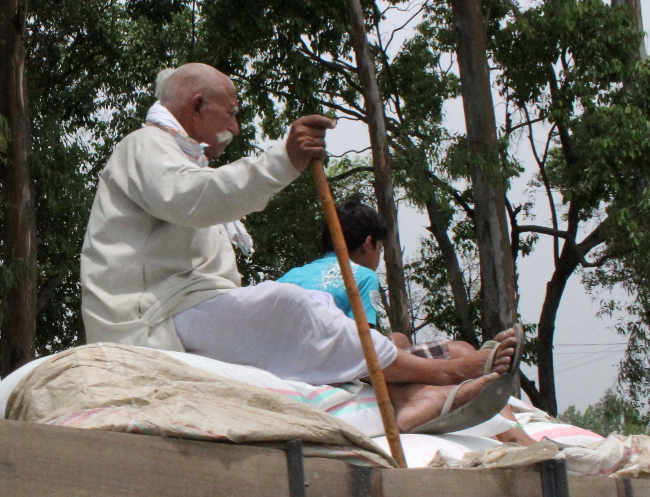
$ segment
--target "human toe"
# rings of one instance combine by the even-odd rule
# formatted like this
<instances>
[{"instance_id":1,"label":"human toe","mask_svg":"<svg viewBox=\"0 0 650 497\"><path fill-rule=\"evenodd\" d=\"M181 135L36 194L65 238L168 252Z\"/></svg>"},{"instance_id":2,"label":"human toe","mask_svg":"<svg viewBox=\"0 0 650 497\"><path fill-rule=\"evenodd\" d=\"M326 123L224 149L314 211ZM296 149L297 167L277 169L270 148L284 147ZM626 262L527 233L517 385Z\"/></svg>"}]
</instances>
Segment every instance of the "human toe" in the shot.
<instances>
[{"instance_id":1,"label":"human toe","mask_svg":"<svg viewBox=\"0 0 650 497\"><path fill-rule=\"evenodd\" d=\"M453 410L468 402L482 391L485 386L496 379L500 374L493 372L491 373L467 382L461 386L453 401L451 410Z\"/></svg>"},{"instance_id":2,"label":"human toe","mask_svg":"<svg viewBox=\"0 0 650 497\"><path fill-rule=\"evenodd\" d=\"M502 331L495 336L494 340L498 342L501 342L509 338L514 338L515 336L515 332L514 328L509 328L509 329Z\"/></svg>"},{"instance_id":3,"label":"human toe","mask_svg":"<svg viewBox=\"0 0 650 497\"><path fill-rule=\"evenodd\" d=\"M501 374L508 372L510 368L511 360L511 356L505 356L497 358L493 363L492 366L492 372L496 373Z\"/></svg>"},{"instance_id":4,"label":"human toe","mask_svg":"<svg viewBox=\"0 0 650 497\"><path fill-rule=\"evenodd\" d=\"M500 342L499 346L499 350L502 355L506 352L504 351L511 351L505 354L507 355L512 355L517 344L517 339L514 337L509 337Z\"/></svg>"}]
</instances>

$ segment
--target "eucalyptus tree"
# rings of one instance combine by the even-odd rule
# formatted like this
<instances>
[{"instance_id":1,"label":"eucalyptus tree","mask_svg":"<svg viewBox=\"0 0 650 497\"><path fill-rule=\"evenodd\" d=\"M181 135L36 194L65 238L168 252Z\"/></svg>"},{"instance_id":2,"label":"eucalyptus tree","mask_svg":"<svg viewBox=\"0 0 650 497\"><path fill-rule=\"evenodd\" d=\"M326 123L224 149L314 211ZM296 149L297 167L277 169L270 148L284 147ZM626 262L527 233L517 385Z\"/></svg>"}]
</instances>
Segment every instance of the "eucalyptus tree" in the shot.
<instances>
[{"instance_id":1,"label":"eucalyptus tree","mask_svg":"<svg viewBox=\"0 0 650 497\"><path fill-rule=\"evenodd\" d=\"M494 83L506 101L504 124L491 151L477 155L469 136L457 136L446 149L423 138L423 132L397 135L402 168L397 171L411 201L427 209L436 244L426 243L427 256L417 263L416 279L430 290L427 305L431 322L462 334L465 328L473 335L484 307L485 285L462 254L477 254L477 182L470 165L474 162L486 175L487 184L506 193L509 178L524 172L513 153L520 134L528 132L539 171L533 181L546 193L552 225L531 224L533 205L529 202L513 204L506 200L510 233L505 233L514 266L520 256L531 253L539 236L551 236L555 241L554 273L548 284L535 338L531 332L527 357L539 364L539 386L524 376L522 384L535 404L554 413L556 408L552 353L557 311L568 279L581 270L588 288L622 283L635 298L625 311L634 318L620 328L631 340L623 370L631 390L648 384L647 288L648 234L647 188L638 188L647 181L648 141L647 64L635 65L634 53L641 39L628 12L594 0L560 0L521 12L514 3L485 1L483 8L488 45L484 58L474 57L479 70L494 69ZM396 66L418 53L457 52L453 14L443 2L430 2L423 22L395 62ZM535 148L541 123L549 133L541 150ZM452 301L457 310L464 309L465 323L446 310ZM435 132L435 125L425 129L442 140L445 132ZM417 64L411 64L408 70L395 73L417 74ZM476 87L467 82L469 97L477 97ZM402 104L409 101L408 87L402 87ZM491 106L483 102L489 120ZM409 112L408 104L401 106L403 115ZM426 65L429 78L435 67ZM477 125L481 120L469 118L470 124ZM489 255L479 251L480 262ZM606 311L618 304L609 302ZM442 289L448 284L452 293Z\"/></svg>"},{"instance_id":2,"label":"eucalyptus tree","mask_svg":"<svg viewBox=\"0 0 650 497\"><path fill-rule=\"evenodd\" d=\"M475 208L474 224L481 268L481 312L484 330L492 335L516 322L515 278L513 259L508 246L509 241L505 206L506 180L500 170L499 148L487 56L487 30L481 2L477 0L450 0L456 43L467 134L467 142L470 159L468 165L472 183Z\"/></svg>"},{"instance_id":3,"label":"eucalyptus tree","mask_svg":"<svg viewBox=\"0 0 650 497\"><path fill-rule=\"evenodd\" d=\"M396 130L394 143L398 182L413 203L426 210L430 221L429 229L436 242L435 246L426 243L428 249L439 251L441 266L434 262L416 264L415 279L430 289L430 298L424 301L430 315L429 322L475 345L513 323L516 318L514 268L509 250L504 201L508 175L514 171L500 153L491 94L486 48L487 36L480 3L431 1L424 4L424 17L414 36L408 40L387 71L391 76L396 111L393 126ZM454 220L460 210L467 219L473 240L478 241L481 255L477 258L482 276L472 285L467 285L460 252L452 239ZM462 94L467 125L467 135L453 137L443 128L442 111L444 100ZM432 294L434 286L439 293L442 281L432 271L443 270L444 280L449 286L453 312L448 307L440 308L442 293ZM451 70L456 55L461 66L459 79Z\"/></svg>"},{"instance_id":4,"label":"eucalyptus tree","mask_svg":"<svg viewBox=\"0 0 650 497\"><path fill-rule=\"evenodd\" d=\"M388 315L393 332L398 332L410 337L412 333L409 317L401 246L397 224L397 212L390 163L390 158L386 125L386 112L378 84L374 60L371 53L363 10L359 0L347 0L348 8L348 32L355 54L357 69L369 132L372 152L376 195L379 213L388 228L388 232L384 244L384 259L386 263L387 280L390 306Z\"/></svg>"},{"instance_id":5,"label":"eucalyptus tree","mask_svg":"<svg viewBox=\"0 0 650 497\"><path fill-rule=\"evenodd\" d=\"M540 404L552 413L556 412L553 360L553 340L558 308L569 278L579 270L589 279L601 274L604 281L615 276L618 267L625 267L630 289L636 298L642 298L647 287L642 271L647 268L650 230L644 220L649 219L647 188L641 195L635 194L638 182L648 180L650 112L650 96L647 64L638 63L635 55L640 38L628 9L611 7L600 0L550 0L543 5L521 12L515 12L507 27L495 37L495 57L503 73L501 81L503 93L510 102L507 133L519 126L525 126L534 144L535 121L548 124L543 150L534 149L538 169L537 182L545 192L552 223L547 226L520 223L515 212L511 214L513 248L517 246L519 235L529 232L552 237L554 249L554 272L549 282L537 329L537 350ZM644 263L635 267L628 265L631 260ZM529 384L527 390L534 392L533 386Z\"/></svg>"},{"instance_id":6,"label":"eucalyptus tree","mask_svg":"<svg viewBox=\"0 0 650 497\"><path fill-rule=\"evenodd\" d=\"M25 47L27 8L26 2L18 0L8 0L0 3L0 180L2 187L2 207L0 219L2 224L2 259L0 285L1 295L0 377L34 358L35 313L36 289L36 240L34 188L29 160L31 136L25 66L26 62Z\"/></svg>"}]
</instances>

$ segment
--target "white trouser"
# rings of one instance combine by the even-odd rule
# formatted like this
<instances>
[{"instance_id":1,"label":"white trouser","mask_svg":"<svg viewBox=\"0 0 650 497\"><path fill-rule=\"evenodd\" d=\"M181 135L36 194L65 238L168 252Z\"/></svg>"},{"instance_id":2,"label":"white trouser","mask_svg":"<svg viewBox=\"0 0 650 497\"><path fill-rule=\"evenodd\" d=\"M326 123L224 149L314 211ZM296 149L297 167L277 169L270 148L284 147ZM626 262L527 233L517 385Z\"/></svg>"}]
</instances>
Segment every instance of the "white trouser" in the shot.
<instances>
[{"instance_id":1,"label":"white trouser","mask_svg":"<svg viewBox=\"0 0 650 497\"><path fill-rule=\"evenodd\" d=\"M255 286L239 288L208 300L173 317L176 330L187 352L209 357L225 362L254 366L268 371L283 379L301 381L316 385L338 383L364 377L368 374L355 322L336 307L330 293L303 289L293 284L268 281ZM381 367L385 368L396 359L397 349L389 339L375 330L370 330Z\"/></svg>"}]
</instances>

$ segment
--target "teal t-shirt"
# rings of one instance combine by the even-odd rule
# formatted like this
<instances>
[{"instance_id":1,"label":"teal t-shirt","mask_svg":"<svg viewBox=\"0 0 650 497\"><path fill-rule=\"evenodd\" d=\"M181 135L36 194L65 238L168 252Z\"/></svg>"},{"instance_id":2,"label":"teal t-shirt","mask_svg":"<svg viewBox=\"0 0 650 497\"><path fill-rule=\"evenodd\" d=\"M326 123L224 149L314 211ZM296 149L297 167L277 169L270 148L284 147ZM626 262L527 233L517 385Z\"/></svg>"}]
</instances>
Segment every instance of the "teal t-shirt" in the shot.
<instances>
[{"instance_id":1,"label":"teal t-shirt","mask_svg":"<svg viewBox=\"0 0 650 497\"><path fill-rule=\"evenodd\" d=\"M323 257L304 266L292 269L280 278L278 282L292 283L306 289L323 291L329 293L333 296L336 305L349 317L354 318L341 273L337 258L334 252L329 252ZM361 296L369 324L373 326L377 325L377 311L381 311L381 302L379 292L379 280L377 274L372 270L351 262L352 269Z\"/></svg>"}]
</instances>

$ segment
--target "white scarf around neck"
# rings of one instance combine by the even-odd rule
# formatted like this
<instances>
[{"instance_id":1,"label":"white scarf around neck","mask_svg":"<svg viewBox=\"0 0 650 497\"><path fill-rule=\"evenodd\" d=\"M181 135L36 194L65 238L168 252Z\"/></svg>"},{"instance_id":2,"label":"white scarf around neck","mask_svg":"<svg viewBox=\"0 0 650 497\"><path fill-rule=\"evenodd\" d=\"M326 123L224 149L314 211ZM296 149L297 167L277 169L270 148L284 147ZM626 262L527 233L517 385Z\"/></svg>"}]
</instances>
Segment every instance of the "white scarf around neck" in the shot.
<instances>
[{"instance_id":1,"label":"white scarf around neck","mask_svg":"<svg viewBox=\"0 0 650 497\"><path fill-rule=\"evenodd\" d=\"M187 155L189 159L200 167L207 167L208 161L203 152L205 144L200 144L195 140L189 137L181 125L171 112L157 100L148 111L146 118L146 125L150 125L155 126L171 134L174 138L183 152ZM254 252L252 239L241 221L223 223L229 236L231 243L247 255L251 256Z\"/></svg>"}]
</instances>

